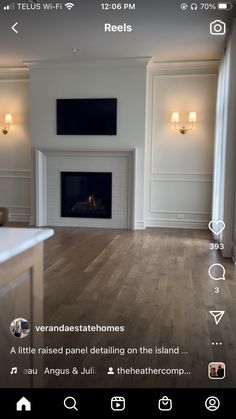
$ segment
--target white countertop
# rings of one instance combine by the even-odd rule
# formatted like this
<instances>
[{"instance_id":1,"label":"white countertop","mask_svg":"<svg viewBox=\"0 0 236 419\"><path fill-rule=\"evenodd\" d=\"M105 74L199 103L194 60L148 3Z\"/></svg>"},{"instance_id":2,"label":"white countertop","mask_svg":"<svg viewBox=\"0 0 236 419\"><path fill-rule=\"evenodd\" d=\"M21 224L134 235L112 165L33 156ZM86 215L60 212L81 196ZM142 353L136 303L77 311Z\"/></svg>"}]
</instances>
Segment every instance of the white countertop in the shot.
<instances>
[{"instance_id":1,"label":"white countertop","mask_svg":"<svg viewBox=\"0 0 236 419\"><path fill-rule=\"evenodd\" d=\"M0 227L0 263L4 262L21 253L27 250L54 235L54 231L52 229L32 228L16 228Z\"/></svg>"}]
</instances>

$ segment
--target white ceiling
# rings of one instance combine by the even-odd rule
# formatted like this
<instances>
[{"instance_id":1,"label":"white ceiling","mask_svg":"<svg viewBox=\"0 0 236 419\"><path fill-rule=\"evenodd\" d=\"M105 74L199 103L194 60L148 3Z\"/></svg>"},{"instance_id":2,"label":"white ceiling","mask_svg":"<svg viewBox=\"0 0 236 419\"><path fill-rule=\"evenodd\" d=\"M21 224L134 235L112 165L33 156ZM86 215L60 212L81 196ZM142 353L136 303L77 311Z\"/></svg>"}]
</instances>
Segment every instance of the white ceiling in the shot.
<instances>
[{"instance_id":1,"label":"white ceiling","mask_svg":"<svg viewBox=\"0 0 236 419\"><path fill-rule=\"evenodd\" d=\"M230 12L213 11L207 12L199 11L194 13L189 10L185 12L180 10L181 0L136 0L136 12L113 12L101 11L100 0L75 0L76 5L71 11L51 12L24 11L20 12L6 11L1 10L0 17L0 66L22 66L24 61L59 60L80 60L125 57L137 57L150 56L154 57L159 61L172 61L212 59L217 59L221 57L227 36L212 36L209 32L210 21L220 18L225 21L229 28L235 9ZM121 24L125 22L134 26L133 33L104 33L104 23ZM17 21L19 34L14 33L10 27ZM81 48L81 52L75 54L71 48ZM0 7L11 2L3 0ZM191 4L191 1L187 0L186 3Z\"/></svg>"}]
</instances>

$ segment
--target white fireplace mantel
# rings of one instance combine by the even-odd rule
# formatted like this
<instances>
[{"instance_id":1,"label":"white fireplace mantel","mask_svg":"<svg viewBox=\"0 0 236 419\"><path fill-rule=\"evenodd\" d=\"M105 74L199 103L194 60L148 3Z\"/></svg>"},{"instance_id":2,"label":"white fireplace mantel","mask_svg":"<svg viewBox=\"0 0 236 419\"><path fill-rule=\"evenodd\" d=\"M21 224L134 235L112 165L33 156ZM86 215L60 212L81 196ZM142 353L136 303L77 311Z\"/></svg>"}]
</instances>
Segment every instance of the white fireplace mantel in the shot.
<instances>
[{"instance_id":1,"label":"white fireplace mantel","mask_svg":"<svg viewBox=\"0 0 236 419\"><path fill-rule=\"evenodd\" d=\"M123 228L134 229L135 176L135 167L136 149L108 150L81 149L47 148L35 148L36 156L36 224L38 227L51 225L52 226L88 227L103 228ZM75 169L79 171L109 171L113 173L112 197L112 219L105 219L65 218L60 216L60 171L75 171Z\"/></svg>"}]
</instances>

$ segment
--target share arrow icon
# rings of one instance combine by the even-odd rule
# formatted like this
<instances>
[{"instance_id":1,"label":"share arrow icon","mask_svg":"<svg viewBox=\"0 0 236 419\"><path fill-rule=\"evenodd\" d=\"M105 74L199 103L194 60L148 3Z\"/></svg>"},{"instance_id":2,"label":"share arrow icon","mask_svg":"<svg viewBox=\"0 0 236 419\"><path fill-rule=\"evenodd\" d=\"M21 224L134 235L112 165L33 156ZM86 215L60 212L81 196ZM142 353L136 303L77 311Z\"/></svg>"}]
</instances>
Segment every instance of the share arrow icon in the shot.
<instances>
[{"instance_id":1,"label":"share arrow icon","mask_svg":"<svg viewBox=\"0 0 236 419\"><path fill-rule=\"evenodd\" d=\"M216 326L217 325L218 325L222 318L225 313L225 311L209 311L209 312L214 318Z\"/></svg>"}]
</instances>

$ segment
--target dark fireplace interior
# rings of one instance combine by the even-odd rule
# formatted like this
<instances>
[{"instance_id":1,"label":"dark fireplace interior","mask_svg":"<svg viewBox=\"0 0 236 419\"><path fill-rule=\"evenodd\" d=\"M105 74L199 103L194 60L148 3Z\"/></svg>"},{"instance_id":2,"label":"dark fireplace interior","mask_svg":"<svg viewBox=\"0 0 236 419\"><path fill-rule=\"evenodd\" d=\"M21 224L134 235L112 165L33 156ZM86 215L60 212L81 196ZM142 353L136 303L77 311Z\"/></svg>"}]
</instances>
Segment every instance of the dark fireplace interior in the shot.
<instances>
[{"instance_id":1,"label":"dark fireplace interior","mask_svg":"<svg viewBox=\"0 0 236 419\"><path fill-rule=\"evenodd\" d=\"M112 173L92 172L61 172L61 217L93 218L101 218L112 219Z\"/></svg>"}]
</instances>

